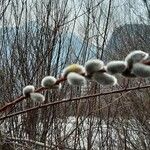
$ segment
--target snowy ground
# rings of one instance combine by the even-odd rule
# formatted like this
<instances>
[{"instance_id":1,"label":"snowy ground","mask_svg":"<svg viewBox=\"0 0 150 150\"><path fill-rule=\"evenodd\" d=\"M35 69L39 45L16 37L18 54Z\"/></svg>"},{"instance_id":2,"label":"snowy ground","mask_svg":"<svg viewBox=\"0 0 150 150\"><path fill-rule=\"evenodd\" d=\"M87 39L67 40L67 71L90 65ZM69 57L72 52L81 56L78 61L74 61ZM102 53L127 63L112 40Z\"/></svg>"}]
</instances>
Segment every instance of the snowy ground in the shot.
<instances>
[{"instance_id":1,"label":"snowy ground","mask_svg":"<svg viewBox=\"0 0 150 150\"><path fill-rule=\"evenodd\" d=\"M50 126L49 131L47 135L47 140L46 145L54 147L59 144L58 143L58 136L60 139L59 138L60 145L64 146L66 150L69 149L88 150L86 149L99 150L111 149L113 150L120 149L124 149L125 147L128 149L143 149L143 147L148 148L150 142L146 131L145 131L143 126L141 126L139 122L133 119L128 120L116 119L109 118L109 120L105 121L95 117L90 118L90 117L86 118L82 117L77 118L75 117L69 117L65 119L57 119L57 120L54 124ZM40 122L37 127L39 130L38 129L39 134L41 134L43 130L43 126ZM12 130L11 134L14 135L14 139L17 138L18 143L19 139L16 134ZM9 125L8 127L6 123L3 127L4 128L5 126L5 131L8 130L9 132ZM18 132L22 133L21 128L22 130L21 125L19 129L18 127ZM27 136L24 136L25 140L29 140ZM37 140L37 144L41 145L40 144L39 140ZM21 124L21 119L20 120L20 124ZM42 142L41 144L45 145ZM33 147L33 149L37 149L35 148Z\"/></svg>"}]
</instances>

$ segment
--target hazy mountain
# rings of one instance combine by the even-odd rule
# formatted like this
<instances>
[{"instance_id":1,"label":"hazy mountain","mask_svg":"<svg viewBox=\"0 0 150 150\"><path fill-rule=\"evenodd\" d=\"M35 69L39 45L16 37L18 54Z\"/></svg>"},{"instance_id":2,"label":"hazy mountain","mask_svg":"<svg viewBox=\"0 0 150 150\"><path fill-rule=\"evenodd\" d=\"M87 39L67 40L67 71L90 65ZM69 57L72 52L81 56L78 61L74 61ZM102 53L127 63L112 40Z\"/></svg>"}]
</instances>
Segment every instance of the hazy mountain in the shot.
<instances>
[{"instance_id":1,"label":"hazy mountain","mask_svg":"<svg viewBox=\"0 0 150 150\"><path fill-rule=\"evenodd\" d=\"M123 55L125 55L130 51L131 51L139 49L145 51L150 52L150 25L140 24L125 24L125 25L115 28L113 32L111 37L106 46L105 52L110 55L106 55L111 57L109 57L105 58L110 60L112 56L113 57L117 58L119 57L123 58L122 54Z\"/></svg>"},{"instance_id":2,"label":"hazy mountain","mask_svg":"<svg viewBox=\"0 0 150 150\"><path fill-rule=\"evenodd\" d=\"M19 45L19 49L24 52L26 51L26 46L29 51L30 49L30 53L35 53L38 51L39 55L41 53L43 54L46 49L47 43L48 43L45 38L45 34L46 34L43 27L41 27L34 22L30 21L27 25L27 31L25 26L20 26L17 31L17 27L8 27L0 28L0 34L2 35L0 38L0 46L4 45L1 50L4 53L8 56L15 48L14 49L16 42L16 36L18 39ZM86 45L82 38L77 35L68 31L69 32L63 33L62 34L62 35L57 37L57 41L54 47L53 48L53 53L52 64L54 67L56 63L57 65L57 59L59 56L59 62L58 66L60 66L60 71L62 66L64 62L66 65L72 63L78 62L79 63L84 63L80 61L84 58L88 60L88 57L94 57L95 46L91 44L86 47ZM25 44L26 33L27 32L28 37L27 43L27 47ZM43 36L42 38L40 37Z\"/></svg>"}]
</instances>

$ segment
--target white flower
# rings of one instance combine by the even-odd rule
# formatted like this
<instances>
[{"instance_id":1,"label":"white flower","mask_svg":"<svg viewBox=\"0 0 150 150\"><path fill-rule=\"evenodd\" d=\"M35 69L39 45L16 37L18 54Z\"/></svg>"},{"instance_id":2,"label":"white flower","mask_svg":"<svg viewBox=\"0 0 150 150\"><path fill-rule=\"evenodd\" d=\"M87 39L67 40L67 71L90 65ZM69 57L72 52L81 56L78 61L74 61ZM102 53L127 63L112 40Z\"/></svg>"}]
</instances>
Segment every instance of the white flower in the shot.
<instances>
[{"instance_id":1,"label":"white flower","mask_svg":"<svg viewBox=\"0 0 150 150\"><path fill-rule=\"evenodd\" d=\"M25 86L23 89L23 95L25 96L29 96L31 92L32 94L35 90L34 86L32 85L27 85L29 86Z\"/></svg>"},{"instance_id":2,"label":"white flower","mask_svg":"<svg viewBox=\"0 0 150 150\"><path fill-rule=\"evenodd\" d=\"M107 73L102 73L96 72L98 73L94 73L92 79L99 83L99 84L106 85L116 85L117 83L117 78L112 75L111 75Z\"/></svg>"},{"instance_id":3,"label":"white flower","mask_svg":"<svg viewBox=\"0 0 150 150\"><path fill-rule=\"evenodd\" d=\"M150 66L140 63L136 63L134 65L133 64L132 73L139 77L150 77Z\"/></svg>"},{"instance_id":4,"label":"white flower","mask_svg":"<svg viewBox=\"0 0 150 150\"><path fill-rule=\"evenodd\" d=\"M82 76L82 75L72 72L68 74L67 79L68 83L71 85L82 86L86 85L86 81L85 77Z\"/></svg>"},{"instance_id":5,"label":"white flower","mask_svg":"<svg viewBox=\"0 0 150 150\"><path fill-rule=\"evenodd\" d=\"M92 60L88 60L85 64L85 69L87 73L87 74L91 74L100 70L103 69L104 65L104 62L98 59L90 59Z\"/></svg>"},{"instance_id":6,"label":"white flower","mask_svg":"<svg viewBox=\"0 0 150 150\"><path fill-rule=\"evenodd\" d=\"M146 60L149 56L149 54L145 52L140 50L135 50L137 51L133 51L126 56L125 60L129 65L139 62L143 60Z\"/></svg>"},{"instance_id":7,"label":"white flower","mask_svg":"<svg viewBox=\"0 0 150 150\"><path fill-rule=\"evenodd\" d=\"M42 94L38 93L32 93L31 92L30 97L34 102L42 102L46 99L45 98Z\"/></svg>"},{"instance_id":8,"label":"white flower","mask_svg":"<svg viewBox=\"0 0 150 150\"><path fill-rule=\"evenodd\" d=\"M64 69L62 73L63 78L64 77L68 77L67 76L70 72L74 72L80 74L84 74L85 72L85 68L82 66L78 64L72 64L67 67L65 68Z\"/></svg>"},{"instance_id":9,"label":"white flower","mask_svg":"<svg viewBox=\"0 0 150 150\"><path fill-rule=\"evenodd\" d=\"M106 69L109 73L114 74L120 73L124 72L127 67L127 63L124 61L112 61L108 63L106 67Z\"/></svg>"},{"instance_id":10,"label":"white flower","mask_svg":"<svg viewBox=\"0 0 150 150\"><path fill-rule=\"evenodd\" d=\"M57 81L55 77L51 76L47 76L43 78L41 82L41 86L47 88L52 88L52 87L56 82Z\"/></svg>"}]
</instances>

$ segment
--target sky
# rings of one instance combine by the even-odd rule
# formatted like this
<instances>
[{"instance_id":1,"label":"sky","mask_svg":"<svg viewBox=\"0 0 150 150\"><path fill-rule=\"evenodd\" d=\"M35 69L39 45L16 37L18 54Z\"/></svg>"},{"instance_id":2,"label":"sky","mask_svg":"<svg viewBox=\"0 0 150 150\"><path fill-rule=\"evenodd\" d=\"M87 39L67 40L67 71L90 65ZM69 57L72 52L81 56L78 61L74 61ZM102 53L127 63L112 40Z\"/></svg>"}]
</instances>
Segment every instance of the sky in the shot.
<instances>
[{"instance_id":1,"label":"sky","mask_svg":"<svg viewBox=\"0 0 150 150\"><path fill-rule=\"evenodd\" d=\"M113 29L121 25L123 25L129 23L148 23L147 10L146 10L142 0L112 0L110 21L109 25L109 29L108 38L110 37L113 31ZM0 27L2 27L3 23L7 26L11 27L16 25L19 21L15 21L18 19L19 20L20 13L22 16L20 20L22 26L23 26L25 22L25 18L26 10L22 10L22 7L26 5L26 1L27 3L27 11L28 21L35 21L37 16L42 19L46 16L46 5L49 0L41 0L40 2L37 0L10 0L9 4L4 16L5 20L0 19ZM69 16L68 20L72 20L75 16L80 16L76 21L74 32L77 36L82 37L80 38L84 37L85 23L85 19L87 19L87 15L86 15L87 10L85 9L88 0L68 0L67 10L64 10L69 12ZM110 0L89 0L92 7L96 6L98 2L101 2L99 6L94 8L95 13L96 15L95 16L97 20L100 18L100 24L99 28L100 34L104 35L104 29L106 25L106 18L108 9L109 1ZM5 0L3 4L3 6L1 1L0 4L0 15L7 5L9 1L9 0ZM59 1L60 4L59 7L63 6L66 0L50 0L54 2ZM53 20L56 16L55 7L55 5L53 9L54 11L50 17ZM92 29L90 34L91 38L94 35L98 34L97 29L93 29L96 31L94 33ZM69 28L70 32L71 32L74 26L73 25L73 20L70 24ZM90 18L91 23L93 22L92 18ZM16 11L13 11L15 7ZM86 13L83 15L81 14Z\"/></svg>"},{"instance_id":2,"label":"sky","mask_svg":"<svg viewBox=\"0 0 150 150\"><path fill-rule=\"evenodd\" d=\"M127 22L133 21L131 22L136 22L141 20L140 17L145 19L145 21L147 17L146 16L147 12L143 3L142 0L112 0L113 15L114 21L118 22L120 24ZM36 7L39 14L41 13L41 14L45 12L46 10L46 4L48 0L41 0L40 2L37 0L27 0L28 17L32 20L34 20L36 19L35 15L36 11ZM16 8L16 14L21 14L21 10L22 6L26 4L26 1L24 0L22 4L22 0L11 0L8 6L7 10L5 14L5 17L11 26L12 25L15 23L15 20L13 16L15 13L13 10L13 7L17 7ZM82 14L85 10L85 2L82 0L68 0L68 10L72 11L71 12L71 17L74 17L75 12L79 14L78 15ZM93 0L93 6L97 4L99 2L103 1L101 6L107 9L109 0L99 0L98 2L96 1L94 2ZM3 10L8 3L9 0L5 0L4 3L4 5L3 6L1 1L0 3L0 10L1 14ZM25 19L24 17L25 13L25 9L22 14L23 16L21 20L21 21L23 24ZM83 22L83 16L82 16L78 18L81 23ZM61 5L63 4L65 0L59 0ZM43 5L42 7L44 11L40 11L41 7L41 2ZM127 14L127 12L131 14L130 17ZM1 21L1 26L2 24L2 19ZM82 6L82 7L79 6L83 5ZM18 3L18 8L17 6Z\"/></svg>"}]
</instances>

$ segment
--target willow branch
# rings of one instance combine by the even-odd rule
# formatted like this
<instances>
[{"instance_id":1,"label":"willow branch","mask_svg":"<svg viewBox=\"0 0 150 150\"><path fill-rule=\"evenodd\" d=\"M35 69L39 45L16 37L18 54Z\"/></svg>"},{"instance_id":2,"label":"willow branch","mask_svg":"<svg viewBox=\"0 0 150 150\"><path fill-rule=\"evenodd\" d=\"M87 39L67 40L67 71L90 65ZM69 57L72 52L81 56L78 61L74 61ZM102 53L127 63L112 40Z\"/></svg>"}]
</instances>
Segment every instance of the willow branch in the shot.
<instances>
[{"instance_id":1,"label":"willow branch","mask_svg":"<svg viewBox=\"0 0 150 150\"><path fill-rule=\"evenodd\" d=\"M0 109L0 113L4 111L8 108L13 106L27 98L28 97L22 96L19 97L13 101L11 100L10 99L11 102L6 104L6 105L1 108ZM59 78L54 85L54 86L59 84L59 83L63 82L67 80L66 78ZM47 90L47 88L39 87L41 88L36 89L35 92L41 92ZM150 65L150 61L142 61L144 62L140 62L146 65ZM93 75L92 74L88 75L82 74L82 76L89 78ZM102 73L105 72L107 71L105 69L100 69L102 70L97 71Z\"/></svg>"},{"instance_id":2,"label":"willow branch","mask_svg":"<svg viewBox=\"0 0 150 150\"><path fill-rule=\"evenodd\" d=\"M11 101L11 102L6 104L6 105L1 108L0 107L0 112L2 112L6 110L8 108L14 105L15 105L20 102L29 97L21 96L19 97L13 101ZM67 80L66 78L59 78L56 82L52 87L53 89L53 86L58 85L58 84L63 82ZM35 92L41 92L47 90L47 88L44 88L42 87L37 89L36 88ZM81 74L84 76L88 78L92 77L90 76L92 75L88 75L88 76L84 74ZM98 72L105 72L107 71L103 69Z\"/></svg>"},{"instance_id":3,"label":"willow branch","mask_svg":"<svg viewBox=\"0 0 150 150\"><path fill-rule=\"evenodd\" d=\"M19 97L13 101L11 101L11 102L6 104L6 105L1 108L0 107L0 112L2 112L6 110L7 108L17 104L18 103L22 101L28 97L22 96L21 96ZM42 87L37 89L36 88L35 92L41 92L48 89ZM65 78L61 78L57 80L55 84L56 85L66 80Z\"/></svg>"},{"instance_id":4,"label":"willow branch","mask_svg":"<svg viewBox=\"0 0 150 150\"><path fill-rule=\"evenodd\" d=\"M57 104L65 103L69 102L82 100L95 97L100 96L110 95L112 94L121 93L125 92L138 90L143 89L150 88L150 85L145 85L147 86L140 86L142 87L136 86L138 87L127 88L119 90L110 91L110 92L99 93L91 95L84 96L80 97L72 98L73 99L68 98L70 99L66 99L59 101L57 101L45 104L31 108L25 110L10 114L11 115L7 115L5 116L0 118L0 120L4 120L4 119L19 115L19 114L23 114L28 112L42 108L44 108L50 106L59 105ZM93 100L92 98L91 100Z\"/></svg>"}]
</instances>

